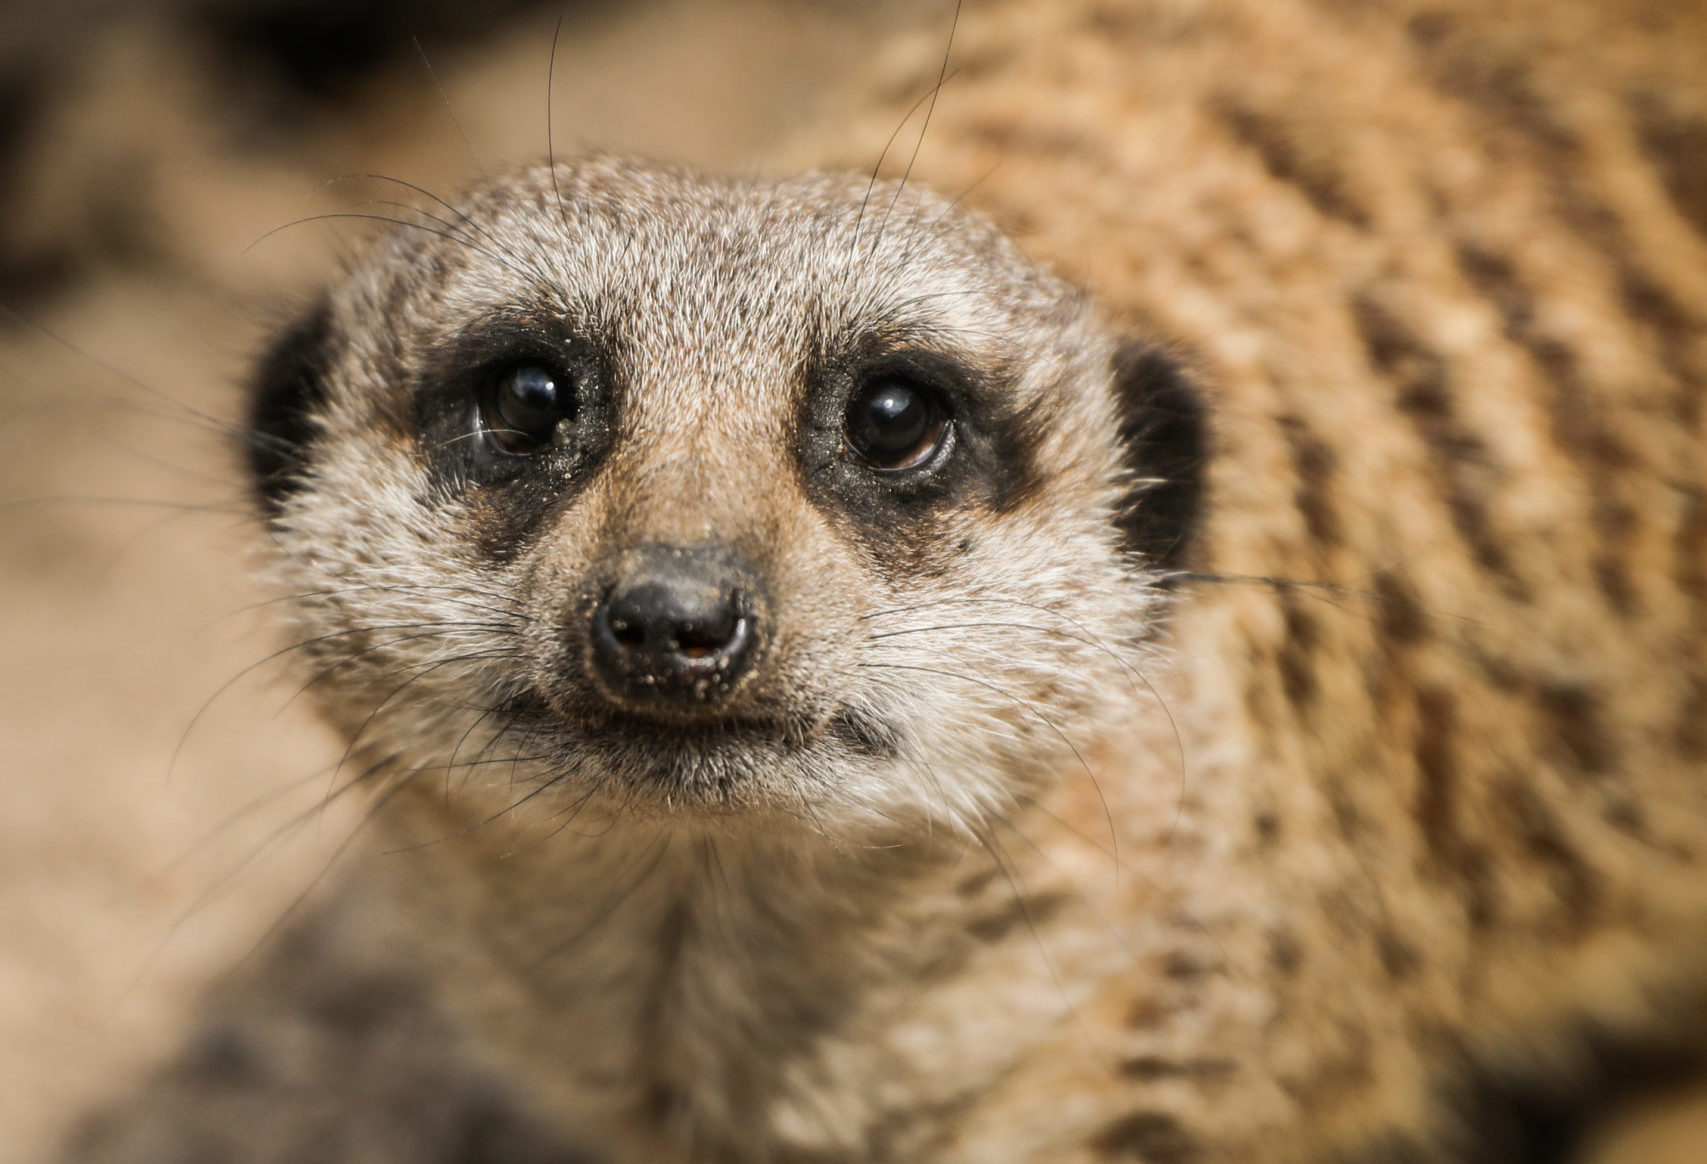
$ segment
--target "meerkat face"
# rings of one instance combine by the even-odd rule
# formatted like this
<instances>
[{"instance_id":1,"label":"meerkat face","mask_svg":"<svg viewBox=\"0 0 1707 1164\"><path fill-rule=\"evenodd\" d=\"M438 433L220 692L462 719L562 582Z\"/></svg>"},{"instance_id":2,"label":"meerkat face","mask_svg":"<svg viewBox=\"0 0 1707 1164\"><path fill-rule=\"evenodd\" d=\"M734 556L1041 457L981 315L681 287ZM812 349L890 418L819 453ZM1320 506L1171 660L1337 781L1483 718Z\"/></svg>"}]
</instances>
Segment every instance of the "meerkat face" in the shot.
<instances>
[{"instance_id":1,"label":"meerkat face","mask_svg":"<svg viewBox=\"0 0 1707 1164\"><path fill-rule=\"evenodd\" d=\"M748 183L598 157L489 182L459 208L386 239L263 359L251 407L251 464L318 697L352 741L352 763L440 788L484 788L558 818L591 803L647 814L781 813L821 826L919 818L970 821L1011 801L1136 703L1138 646L1153 629L1160 548L1176 543L1191 510L1201 419L1184 383L1158 354L1116 348L1083 297L1028 263L991 227L920 190L831 175Z\"/></svg>"}]
</instances>

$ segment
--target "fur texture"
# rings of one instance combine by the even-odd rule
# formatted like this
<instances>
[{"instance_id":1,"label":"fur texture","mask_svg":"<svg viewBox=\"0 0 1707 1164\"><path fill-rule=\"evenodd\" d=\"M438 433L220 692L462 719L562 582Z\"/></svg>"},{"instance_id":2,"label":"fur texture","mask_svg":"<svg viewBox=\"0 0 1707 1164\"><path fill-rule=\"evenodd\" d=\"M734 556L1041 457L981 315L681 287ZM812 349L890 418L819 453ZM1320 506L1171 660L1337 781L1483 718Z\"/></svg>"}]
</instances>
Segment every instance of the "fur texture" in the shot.
<instances>
[{"instance_id":1,"label":"fur texture","mask_svg":"<svg viewBox=\"0 0 1707 1164\"><path fill-rule=\"evenodd\" d=\"M519 1104L612 1161L1441 1160L1560 1151L1532 1101L1605 1080L1605 1063L1692 1067L1706 983L1707 409L1703 17L1683 3L1616 14L1582 4L1086 3L977 5L964 22L919 170L986 211L1018 244L921 187L832 176L740 182L599 157L505 175L378 245L266 364L255 415L270 525L299 637L319 639L316 692L352 743L344 778L372 795L400 853L369 873L395 907L398 958L430 968L447 1026L518 1088ZM580 626L639 546L732 544L765 578L761 659L728 709L669 717L632 708L592 679ZM853 466L836 439L850 385L877 360L949 361L955 443L930 476L902 487ZM480 377L517 359L558 360L582 391L574 438L526 469L481 457ZM937 42L898 50L879 111L840 161L864 164L941 64ZM1192 382L1211 400L1206 446Z\"/></svg>"}]
</instances>

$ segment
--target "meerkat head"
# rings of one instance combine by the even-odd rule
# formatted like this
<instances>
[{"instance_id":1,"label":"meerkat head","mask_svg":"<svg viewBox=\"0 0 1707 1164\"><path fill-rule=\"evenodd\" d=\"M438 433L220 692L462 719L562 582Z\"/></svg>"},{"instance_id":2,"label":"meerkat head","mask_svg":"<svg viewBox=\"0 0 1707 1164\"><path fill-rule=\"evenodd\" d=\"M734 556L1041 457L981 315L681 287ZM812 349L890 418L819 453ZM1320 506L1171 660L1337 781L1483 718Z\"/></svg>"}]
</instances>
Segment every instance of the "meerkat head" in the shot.
<instances>
[{"instance_id":1,"label":"meerkat head","mask_svg":"<svg viewBox=\"0 0 1707 1164\"><path fill-rule=\"evenodd\" d=\"M594 801L627 813L700 817L782 813L823 828L927 818L967 821L1019 797L1134 706L1134 652L1155 627L1157 585L1193 511L1202 420L1185 381L1159 352L1117 344L1085 297L1028 262L991 226L926 192L844 175L740 182L605 157L489 180L457 208L384 239L262 359L250 408L250 465L319 698L365 764L442 788L488 789L559 815Z\"/></svg>"}]
</instances>

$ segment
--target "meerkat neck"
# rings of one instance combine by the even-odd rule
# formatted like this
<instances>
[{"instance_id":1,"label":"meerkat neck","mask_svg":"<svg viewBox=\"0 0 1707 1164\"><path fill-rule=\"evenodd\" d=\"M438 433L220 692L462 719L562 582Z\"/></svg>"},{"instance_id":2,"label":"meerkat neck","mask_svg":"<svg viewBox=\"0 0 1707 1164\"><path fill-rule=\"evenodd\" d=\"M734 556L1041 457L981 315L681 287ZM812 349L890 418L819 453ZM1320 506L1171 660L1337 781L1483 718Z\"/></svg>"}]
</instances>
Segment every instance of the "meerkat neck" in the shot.
<instances>
[{"instance_id":1,"label":"meerkat neck","mask_svg":"<svg viewBox=\"0 0 1707 1164\"><path fill-rule=\"evenodd\" d=\"M969 882L1011 900L996 868L1001 862L975 839L945 833L904 844L837 846L773 832L620 820L598 830L563 831L547 843L526 844L477 830L442 845L432 858L396 866L398 891L418 898L407 914L435 927L424 939L457 965L468 989L455 991L460 1004L476 1006L476 1028L497 1039L497 1050L558 1087L544 1102L579 1109L576 1119L616 1127L646 1126L676 1137L683 1126L699 1139L803 1103L834 1089L803 1082L821 1072L877 1069L843 1061L859 1030L882 1029L917 998L930 965L950 965L966 956L966 927L941 923L966 911ZM815 1129L837 1125L821 1113L801 1119Z\"/></svg>"}]
</instances>

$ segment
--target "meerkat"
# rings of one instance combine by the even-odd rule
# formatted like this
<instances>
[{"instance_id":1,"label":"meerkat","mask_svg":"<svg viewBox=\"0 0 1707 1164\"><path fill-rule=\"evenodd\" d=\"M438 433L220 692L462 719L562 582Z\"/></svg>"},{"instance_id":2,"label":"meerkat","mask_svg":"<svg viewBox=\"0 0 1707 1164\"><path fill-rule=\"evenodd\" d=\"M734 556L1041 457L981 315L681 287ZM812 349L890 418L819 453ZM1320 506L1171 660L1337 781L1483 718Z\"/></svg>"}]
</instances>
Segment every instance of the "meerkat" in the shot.
<instances>
[{"instance_id":1,"label":"meerkat","mask_svg":"<svg viewBox=\"0 0 1707 1164\"><path fill-rule=\"evenodd\" d=\"M1279 3L976 5L960 33L957 77L929 131L932 179L958 199L859 172L728 178L599 154L505 172L378 241L268 349L252 382L248 458L276 577L323 712L349 740L338 793L367 798L385 850L229 992L186 1059L76 1141L75 1159L287 1158L677 1161L1241 1161L1562 1159L1587 1098L1697 1070L1706 979L1707 517L1702 398L1707 355L1707 205L1686 154L1706 136L1699 13L1658 3L1630 22L1588 6Z\"/></svg>"}]
</instances>

